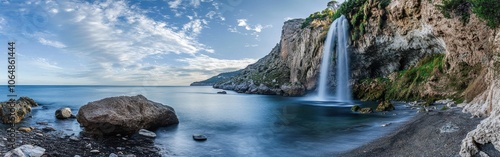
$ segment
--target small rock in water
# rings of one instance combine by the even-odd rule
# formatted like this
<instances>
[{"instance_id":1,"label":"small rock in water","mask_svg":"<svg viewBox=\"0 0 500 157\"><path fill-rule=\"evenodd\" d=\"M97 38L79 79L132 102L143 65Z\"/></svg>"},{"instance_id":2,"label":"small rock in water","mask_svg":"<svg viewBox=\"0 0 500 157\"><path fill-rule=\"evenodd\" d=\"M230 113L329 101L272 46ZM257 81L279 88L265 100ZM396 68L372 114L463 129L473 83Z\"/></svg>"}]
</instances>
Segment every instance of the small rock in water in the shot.
<instances>
[{"instance_id":1,"label":"small rock in water","mask_svg":"<svg viewBox=\"0 0 500 157\"><path fill-rule=\"evenodd\" d=\"M225 91L221 91L217 92L217 94L227 94L227 92Z\"/></svg>"},{"instance_id":2,"label":"small rock in water","mask_svg":"<svg viewBox=\"0 0 500 157\"><path fill-rule=\"evenodd\" d=\"M146 137L148 137L155 138L156 136L157 135L153 132L145 129L140 129L138 133L140 133L138 134Z\"/></svg>"},{"instance_id":3,"label":"small rock in water","mask_svg":"<svg viewBox=\"0 0 500 157\"><path fill-rule=\"evenodd\" d=\"M387 124L383 124L380 126L385 127L391 125L393 123L385 123Z\"/></svg>"},{"instance_id":4,"label":"small rock in water","mask_svg":"<svg viewBox=\"0 0 500 157\"><path fill-rule=\"evenodd\" d=\"M118 157L118 155L114 153L112 153L108 156L111 157Z\"/></svg>"},{"instance_id":5,"label":"small rock in water","mask_svg":"<svg viewBox=\"0 0 500 157\"><path fill-rule=\"evenodd\" d=\"M48 122L36 122L36 124L41 125L48 125Z\"/></svg>"},{"instance_id":6,"label":"small rock in water","mask_svg":"<svg viewBox=\"0 0 500 157\"><path fill-rule=\"evenodd\" d=\"M194 140L199 141L203 141L207 140L207 137L205 135L199 134L194 134L193 137Z\"/></svg>"},{"instance_id":7,"label":"small rock in water","mask_svg":"<svg viewBox=\"0 0 500 157\"><path fill-rule=\"evenodd\" d=\"M92 150L89 152L94 153L100 153L100 151L98 150Z\"/></svg>"},{"instance_id":8,"label":"small rock in water","mask_svg":"<svg viewBox=\"0 0 500 157\"><path fill-rule=\"evenodd\" d=\"M57 130L51 127L46 127L42 129L43 131L48 132L52 131L56 131Z\"/></svg>"},{"instance_id":9,"label":"small rock in water","mask_svg":"<svg viewBox=\"0 0 500 157\"><path fill-rule=\"evenodd\" d=\"M359 111L360 113L365 114L372 113L373 112L372 108L367 108L369 107L365 108L361 108Z\"/></svg>"},{"instance_id":10,"label":"small rock in water","mask_svg":"<svg viewBox=\"0 0 500 157\"><path fill-rule=\"evenodd\" d=\"M361 108L357 105L355 105L351 107L351 111L354 112L358 112Z\"/></svg>"},{"instance_id":11,"label":"small rock in water","mask_svg":"<svg viewBox=\"0 0 500 157\"><path fill-rule=\"evenodd\" d=\"M17 129L20 131L27 132L31 132L32 130L32 128L30 127L21 127Z\"/></svg>"},{"instance_id":12,"label":"small rock in water","mask_svg":"<svg viewBox=\"0 0 500 157\"><path fill-rule=\"evenodd\" d=\"M73 157L82 157L80 155L76 155Z\"/></svg>"},{"instance_id":13,"label":"small rock in water","mask_svg":"<svg viewBox=\"0 0 500 157\"><path fill-rule=\"evenodd\" d=\"M61 108L55 111L55 117L58 119L66 119L71 117L72 113L71 109L69 108Z\"/></svg>"},{"instance_id":14,"label":"small rock in water","mask_svg":"<svg viewBox=\"0 0 500 157\"><path fill-rule=\"evenodd\" d=\"M35 133L35 135L42 137L45 136L43 134L39 133Z\"/></svg>"}]
</instances>

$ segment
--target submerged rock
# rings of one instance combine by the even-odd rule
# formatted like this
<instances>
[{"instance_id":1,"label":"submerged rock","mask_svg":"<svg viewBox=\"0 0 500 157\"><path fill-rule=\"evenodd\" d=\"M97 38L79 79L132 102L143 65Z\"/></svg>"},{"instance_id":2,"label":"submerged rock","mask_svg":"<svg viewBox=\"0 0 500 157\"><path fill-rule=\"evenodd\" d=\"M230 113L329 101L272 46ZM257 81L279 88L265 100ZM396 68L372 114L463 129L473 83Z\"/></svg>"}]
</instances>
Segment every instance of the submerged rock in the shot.
<instances>
[{"instance_id":1,"label":"submerged rock","mask_svg":"<svg viewBox=\"0 0 500 157\"><path fill-rule=\"evenodd\" d=\"M141 95L136 96L124 96L107 98L97 101L91 102L81 107L77 115L77 120L84 128L85 133L99 135L134 134L141 129L155 129L159 127L172 125L179 123L177 116L173 108L169 106L148 100L147 98Z\"/></svg>"},{"instance_id":2,"label":"submerged rock","mask_svg":"<svg viewBox=\"0 0 500 157\"><path fill-rule=\"evenodd\" d=\"M199 141L203 141L207 140L207 137L205 135L199 134L194 134L193 137L194 140Z\"/></svg>"},{"instance_id":3,"label":"submerged rock","mask_svg":"<svg viewBox=\"0 0 500 157\"><path fill-rule=\"evenodd\" d=\"M225 91L221 91L217 92L217 94L227 94L227 92Z\"/></svg>"},{"instance_id":4,"label":"submerged rock","mask_svg":"<svg viewBox=\"0 0 500 157\"><path fill-rule=\"evenodd\" d=\"M393 104L389 101L383 101L377 106L376 111L379 112L386 111L390 111L395 110L395 108Z\"/></svg>"},{"instance_id":5,"label":"submerged rock","mask_svg":"<svg viewBox=\"0 0 500 157\"><path fill-rule=\"evenodd\" d=\"M58 119L66 119L71 118L72 114L72 112L70 108L61 108L55 111L55 117Z\"/></svg>"},{"instance_id":6,"label":"submerged rock","mask_svg":"<svg viewBox=\"0 0 500 157\"><path fill-rule=\"evenodd\" d=\"M29 145L23 145L10 151L6 153L4 157L38 157L42 156L45 152L45 149L37 146Z\"/></svg>"}]
</instances>

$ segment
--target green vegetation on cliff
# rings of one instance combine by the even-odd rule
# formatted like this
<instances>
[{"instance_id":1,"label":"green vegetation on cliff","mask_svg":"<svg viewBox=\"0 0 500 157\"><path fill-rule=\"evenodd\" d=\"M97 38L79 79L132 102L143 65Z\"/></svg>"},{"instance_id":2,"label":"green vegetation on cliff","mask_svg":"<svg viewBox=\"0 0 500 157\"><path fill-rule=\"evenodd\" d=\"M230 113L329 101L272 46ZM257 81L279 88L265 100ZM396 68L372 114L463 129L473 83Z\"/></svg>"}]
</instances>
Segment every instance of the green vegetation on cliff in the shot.
<instances>
[{"instance_id":1,"label":"green vegetation on cliff","mask_svg":"<svg viewBox=\"0 0 500 157\"><path fill-rule=\"evenodd\" d=\"M470 12L474 13L481 19L487 22L487 25L492 28L497 28L500 24L500 3L496 0L443 0L442 4L436 5L436 6L446 18L451 18L457 15L463 23L463 24L467 24L469 20L470 16Z\"/></svg>"},{"instance_id":2,"label":"green vegetation on cliff","mask_svg":"<svg viewBox=\"0 0 500 157\"><path fill-rule=\"evenodd\" d=\"M422 58L416 65L404 70L399 71L392 74L387 78L377 77L379 78L369 78L361 80L354 86L353 92L357 99L366 100L399 100L412 101L423 100L429 103L439 99L448 98L452 98L459 103L465 100L471 100L487 88L484 79L486 71L480 64L470 65L462 61L455 70L458 72L449 72L444 54L435 54Z\"/></svg>"}]
</instances>

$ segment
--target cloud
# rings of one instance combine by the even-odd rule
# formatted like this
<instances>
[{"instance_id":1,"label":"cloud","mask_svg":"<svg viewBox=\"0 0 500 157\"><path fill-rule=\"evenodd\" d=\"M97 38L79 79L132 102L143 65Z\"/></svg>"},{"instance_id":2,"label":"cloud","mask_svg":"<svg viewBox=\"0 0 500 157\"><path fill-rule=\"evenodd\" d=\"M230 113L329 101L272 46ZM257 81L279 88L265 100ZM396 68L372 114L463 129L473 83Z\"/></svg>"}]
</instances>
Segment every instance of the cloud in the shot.
<instances>
[{"instance_id":1,"label":"cloud","mask_svg":"<svg viewBox=\"0 0 500 157\"><path fill-rule=\"evenodd\" d=\"M237 19L237 26L243 27L247 30L257 32L255 33L260 33L263 29L272 27L272 25L269 25L263 26L260 24L259 24L252 26L247 23L247 19Z\"/></svg>"},{"instance_id":2,"label":"cloud","mask_svg":"<svg viewBox=\"0 0 500 157\"><path fill-rule=\"evenodd\" d=\"M64 68L59 67L56 62L52 62L45 58L34 58L32 62L35 65L40 68L47 70L59 70Z\"/></svg>"},{"instance_id":3,"label":"cloud","mask_svg":"<svg viewBox=\"0 0 500 157\"><path fill-rule=\"evenodd\" d=\"M256 44L247 44L249 43L245 44L245 47L258 47L260 45Z\"/></svg>"},{"instance_id":4,"label":"cloud","mask_svg":"<svg viewBox=\"0 0 500 157\"><path fill-rule=\"evenodd\" d=\"M40 37L38 41L42 44L44 45L51 46L57 48L63 48L67 47L67 46L60 42L56 41L47 40L43 38Z\"/></svg>"},{"instance_id":5,"label":"cloud","mask_svg":"<svg viewBox=\"0 0 500 157\"><path fill-rule=\"evenodd\" d=\"M173 9L177 9L180 5L182 2L182 0L175 0L168 2L169 7Z\"/></svg>"},{"instance_id":6,"label":"cloud","mask_svg":"<svg viewBox=\"0 0 500 157\"><path fill-rule=\"evenodd\" d=\"M191 58L178 59L178 61L183 62L188 64L188 66L184 67L184 69L189 70L195 70L213 74L223 72L234 70L241 69L257 61L254 59L248 59L248 58L236 60L219 59L210 57L206 55L200 54L195 57Z\"/></svg>"}]
</instances>

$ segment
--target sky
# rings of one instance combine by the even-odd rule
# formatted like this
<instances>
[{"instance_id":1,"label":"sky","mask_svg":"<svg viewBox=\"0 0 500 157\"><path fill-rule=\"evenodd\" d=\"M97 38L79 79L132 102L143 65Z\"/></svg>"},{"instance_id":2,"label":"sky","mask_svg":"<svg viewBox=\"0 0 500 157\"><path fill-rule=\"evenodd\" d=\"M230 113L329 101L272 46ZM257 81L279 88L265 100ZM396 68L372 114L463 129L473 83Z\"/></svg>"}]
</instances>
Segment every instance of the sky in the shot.
<instances>
[{"instance_id":1,"label":"sky","mask_svg":"<svg viewBox=\"0 0 500 157\"><path fill-rule=\"evenodd\" d=\"M0 70L7 76L7 48L9 40L16 42L16 83L26 85L166 85L181 86L205 79L223 72L234 71L243 68L268 54L279 41L283 23L287 20L295 18L306 18L309 14L325 9L329 0L157 0L128 1L112 0L89 1L79 0L0 0L0 47L5 53L0 59L5 68ZM6 76L3 82L8 83Z\"/></svg>"}]
</instances>

